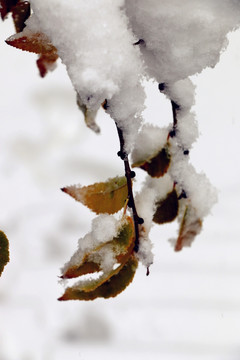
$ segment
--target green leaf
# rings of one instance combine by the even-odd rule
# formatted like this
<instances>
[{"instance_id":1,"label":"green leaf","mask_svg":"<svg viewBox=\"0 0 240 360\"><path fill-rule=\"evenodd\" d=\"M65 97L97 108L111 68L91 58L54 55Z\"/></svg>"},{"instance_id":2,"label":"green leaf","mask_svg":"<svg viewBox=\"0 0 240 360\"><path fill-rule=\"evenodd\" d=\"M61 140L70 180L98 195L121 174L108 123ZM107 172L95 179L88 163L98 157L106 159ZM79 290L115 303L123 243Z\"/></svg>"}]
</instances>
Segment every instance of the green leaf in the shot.
<instances>
[{"instance_id":1,"label":"green leaf","mask_svg":"<svg viewBox=\"0 0 240 360\"><path fill-rule=\"evenodd\" d=\"M125 204L128 194L127 181L125 176L123 177L117 177L109 179L106 182L96 183L92 185L82 187L76 186L71 186L63 188L62 190L71 196L76 200L84 204L85 205L97 214L104 213L112 214L120 210Z\"/></svg>"},{"instance_id":2,"label":"green leaf","mask_svg":"<svg viewBox=\"0 0 240 360\"><path fill-rule=\"evenodd\" d=\"M102 270L101 265L99 262L99 257L101 260L101 251L105 249L114 253L116 258L116 263L124 264L132 253L134 246L134 242L135 238L134 233L134 225L131 217L127 217L127 222L120 228L117 236L110 241L102 244L86 255L78 265L70 266L63 272L62 278L66 279L75 278L83 275L101 271ZM107 276L109 277L110 272Z\"/></svg>"},{"instance_id":3,"label":"green leaf","mask_svg":"<svg viewBox=\"0 0 240 360\"><path fill-rule=\"evenodd\" d=\"M9 243L7 238L4 232L0 231L0 277L2 273L5 266L9 261Z\"/></svg>"},{"instance_id":4,"label":"green leaf","mask_svg":"<svg viewBox=\"0 0 240 360\"><path fill-rule=\"evenodd\" d=\"M140 161L136 163L132 164L132 167L139 167L147 172L151 177L155 177L158 178L164 175L167 171L169 167L171 159L170 154L168 149L169 145L167 143L166 146L160 150L159 150L157 154L155 154L151 157L145 160Z\"/></svg>"},{"instance_id":5,"label":"green leaf","mask_svg":"<svg viewBox=\"0 0 240 360\"><path fill-rule=\"evenodd\" d=\"M200 232L202 228L202 220L197 217L195 213L195 211L191 205L187 205L185 209L183 217L181 223L179 233L175 247L175 251L181 251L183 247L190 246L192 242L195 238Z\"/></svg>"},{"instance_id":6,"label":"green leaf","mask_svg":"<svg viewBox=\"0 0 240 360\"><path fill-rule=\"evenodd\" d=\"M67 288L63 296L61 296L58 300L62 301L65 300L93 300L97 298L107 298L114 297L121 293L132 281L136 271L138 264L137 259L132 255L119 272L115 274L109 279L93 290L91 291L85 291L78 288L77 286L73 287Z\"/></svg>"},{"instance_id":7,"label":"green leaf","mask_svg":"<svg viewBox=\"0 0 240 360\"><path fill-rule=\"evenodd\" d=\"M172 221L177 217L178 213L178 207L179 209L178 202L178 196L176 190L174 189L173 191L167 194L166 198L156 203L156 209L155 213L153 217L153 221L158 224L162 224L167 223Z\"/></svg>"}]
</instances>

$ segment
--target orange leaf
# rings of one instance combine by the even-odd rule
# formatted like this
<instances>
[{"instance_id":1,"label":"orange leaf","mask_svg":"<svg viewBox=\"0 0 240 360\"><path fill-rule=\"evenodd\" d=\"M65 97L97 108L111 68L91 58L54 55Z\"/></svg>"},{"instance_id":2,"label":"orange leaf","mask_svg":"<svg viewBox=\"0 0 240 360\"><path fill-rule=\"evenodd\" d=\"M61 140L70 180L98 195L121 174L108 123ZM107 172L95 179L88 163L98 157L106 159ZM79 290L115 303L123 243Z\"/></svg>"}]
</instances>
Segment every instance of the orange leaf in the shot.
<instances>
[{"instance_id":1,"label":"orange leaf","mask_svg":"<svg viewBox=\"0 0 240 360\"><path fill-rule=\"evenodd\" d=\"M24 51L35 53L40 55L37 63L41 76L44 77L49 69L53 68L56 61L58 57L57 50L44 33L33 33L25 28L23 31L8 38L6 41L7 44L20 49Z\"/></svg>"},{"instance_id":2,"label":"orange leaf","mask_svg":"<svg viewBox=\"0 0 240 360\"><path fill-rule=\"evenodd\" d=\"M112 275L111 278L107 280L99 286L94 289L95 290L89 291L85 291L80 289L76 286L69 288L67 288L63 296L61 296L58 300L62 301L65 300L93 300L97 298L107 298L114 297L121 293L132 281L136 271L138 264L137 259L132 255L129 259L117 274Z\"/></svg>"},{"instance_id":3,"label":"orange leaf","mask_svg":"<svg viewBox=\"0 0 240 360\"><path fill-rule=\"evenodd\" d=\"M65 192L71 196L76 200L82 203L96 213L105 213L112 214L120 210L124 205L128 196L128 192L126 176L123 177L117 177L109 179L106 182L96 183L92 185L81 187L75 186L71 186L61 189Z\"/></svg>"}]
</instances>

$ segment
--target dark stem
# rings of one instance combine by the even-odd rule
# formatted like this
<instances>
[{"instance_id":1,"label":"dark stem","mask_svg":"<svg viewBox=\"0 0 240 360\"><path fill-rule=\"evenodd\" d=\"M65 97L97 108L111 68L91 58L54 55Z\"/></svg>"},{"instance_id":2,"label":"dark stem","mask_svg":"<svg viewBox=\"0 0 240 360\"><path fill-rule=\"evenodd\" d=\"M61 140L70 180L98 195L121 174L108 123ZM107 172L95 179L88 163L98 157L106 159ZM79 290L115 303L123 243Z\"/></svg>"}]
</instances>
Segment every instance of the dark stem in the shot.
<instances>
[{"instance_id":1,"label":"dark stem","mask_svg":"<svg viewBox=\"0 0 240 360\"><path fill-rule=\"evenodd\" d=\"M173 132L175 137L177 126L177 110L181 109L180 108L180 106L178 104L171 100L172 111L173 115Z\"/></svg>"},{"instance_id":2,"label":"dark stem","mask_svg":"<svg viewBox=\"0 0 240 360\"><path fill-rule=\"evenodd\" d=\"M118 155L124 162L125 172L126 180L127 178L128 196L128 205L132 210L135 232L135 242L134 251L138 253L139 247L139 224L143 224L143 219L138 216L135 204L132 188L132 180L133 174L135 177L135 173L131 170L129 163L128 156L124 149L124 139L122 130L116 125L117 129L120 143L120 152L119 150Z\"/></svg>"}]
</instances>

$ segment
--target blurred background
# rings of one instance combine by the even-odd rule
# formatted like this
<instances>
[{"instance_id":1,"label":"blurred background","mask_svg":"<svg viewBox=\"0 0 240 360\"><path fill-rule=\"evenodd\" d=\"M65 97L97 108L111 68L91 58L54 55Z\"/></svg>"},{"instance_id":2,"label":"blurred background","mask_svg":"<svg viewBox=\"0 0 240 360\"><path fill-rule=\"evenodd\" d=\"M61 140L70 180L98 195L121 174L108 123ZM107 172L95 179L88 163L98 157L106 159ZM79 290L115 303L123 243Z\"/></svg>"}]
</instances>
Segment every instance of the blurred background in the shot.
<instances>
[{"instance_id":1,"label":"blurred background","mask_svg":"<svg viewBox=\"0 0 240 360\"><path fill-rule=\"evenodd\" d=\"M59 190L63 186L80 183L85 185L124 173L122 163L116 154L119 149L118 139L113 121L100 109L97 121L101 129L101 135L95 135L85 126L82 115L77 108L73 89L63 65L59 62L56 70L43 79L39 77L35 62L36 56L7 46L3 41L15 32L10 19L0 23L0 227L6 233L10 242L10 262L6 267L0 279L0 360L67 360L120 359L133 360L150 359L179 360L183 359L240 360L240 352L240 164L239 160L240 148L239 136L240 128L239 108L240 58L240 31L229 35L230 44L215 69L207 69L192 79L197 86L195 111L201 134L191 153L191 161L199 171L204 171L218 191L219 199L210 216L205 219L202 233L197 237L191 248L175 254L168 240L176 235L177 223L152 228L151 236L154 246L155 261L150 270L150 277L145 277L146 269L140 266L133 282L120 296L110 300L99 299L92 302L58 302L57 298L63 293L63 288L59 281L60 269L76 249L78 239L89 232L93 215L89 210ZM146 83L147 98L145 116L146 121L162 125L171 123L171 111L169 103L157 90L157 84ZM137 178L143 180L143 172L137 169Z\"/></svg>"}]
</instances>

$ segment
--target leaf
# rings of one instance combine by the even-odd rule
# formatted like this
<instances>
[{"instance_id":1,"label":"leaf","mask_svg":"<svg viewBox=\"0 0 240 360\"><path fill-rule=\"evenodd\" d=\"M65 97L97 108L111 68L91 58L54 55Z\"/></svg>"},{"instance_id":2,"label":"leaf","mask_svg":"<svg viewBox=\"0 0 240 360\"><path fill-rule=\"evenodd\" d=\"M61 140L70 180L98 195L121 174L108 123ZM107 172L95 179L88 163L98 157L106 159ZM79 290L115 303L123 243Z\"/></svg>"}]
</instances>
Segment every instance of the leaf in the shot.
<instances>
[{"instance_id":1,"label":"leaf","mask_svg":"<svg viewBox=\"0 0 240 360\"><path fill-rule=\"evenodd\" d=\"M158 224L162 224L167 223L172 221L177 217L179 205L178 207L178 196L176 190L174 189L173 191L167 194L166 198L156 203L156 209L155 213L153 217L153 221Z\"/></svg>"},{"instance_id":2,"label":"leaf","mask_svg":"<svg viewBox=\"0 0 240 360\"><path fill-rule=\"evenodd\" d=\"M132 281L136 271L138 264L137 259L132 255L119 272L106 281L98 287L92 291L87 292L80 289L79 290L77 286L73 287L67 288L63 296L61 296L58 300L62 301L65 300L93 300L100 297L105 298L115 297L123 291Z\"/></svg>"},{"instance_id":3,"label":"leaf","mask_svg":"<svg viewBox=\"0 0 240 360\"><path fill-rule=\"evenodd\" d=\"M12 9L16 4L19 0L0 0L0 13L3 20L4 20L5 17L8 13L12 11Z\"/></svg>"},{"instance_id":4,"label":"leaf","mask_svg":"<svg viewBox=\"0 0 240 360\"><path fill-rule=\"evenodd\" d=\"M77 96L77 103L78 107L82 112L84 116L84 120L88 128L89 128L95 132L96 133L100 133L100 129L98 125L96 123L96 121L95 121L98 110L92 110L88 108L87 107L82 101L78 93Z\"/></svg>"},{"instance_id":5,"label":"leaf","mask_svg":"<svg viewBox=\"0 0 240 360\"><path fill-rule=\"evenodd\" d=\"M25 21L29 18L30 14L30 3L27 1L22 1L24 2L20 2L15 5L12 10L12 16L14 23L17 34L18 33L22 31L24 31L23 30L25 26Z\"/></svg>"},{"instance_id":6,"label":"leaf","mask_svg":"<svg viewBox=\"0 0 240 360\"><path fill-rule=\"evenodd\" d=\"M139 167L144 170L152 177L156 177L158 178L164 175L167 171L169 167L171 159L168 148L168 144L165 144L167 145L163 148L156 154L146 160L139 161L139 162L132 164L132 167Z\"/></svg>"},{"instance_id":7,"label":"leaf","mask_svg":"<svg viewBox=\"0 0 240 360\"><path fill-rule=\"evenodd\" d=\"M74 186L76 185L63 188L62 191L68 194L78 201L85 205L97 214L101 213L105 213L112 214L120 210L124 205L128 196L128 192L127 181L125 176L121 177L109 178L106 182L96 183L92 185L82 187Z\"/></svg>"},{"instance_id":8,"label":"leaf","mask_svg":"<svg viewBox=\"0 0 240 360\"><path fill-rule=\"evenodd\" d=\"M175 251L179 251L183 249L182 248L186 246L190 246L195 237L200 233L202 226L202 220L197 217L194 210L191 206L192 205L187 205L185 209L183 217L181 223L179 233L176 244L175 245Z\"/></svg>"},{"instance_id":9,"label":"leaf","mask_svg":"<svg viewBox=\"0 0 240 360\"><path fill-rule=\"evenodd\" d=\"M9 243L7 238L4 232L0 231L0 277L2 273L5 266L9 261Z\"/></svg>"},{"instance_id":10,"label":"leaf","mask_svg":"<svg viewBox=\"0 0 240 360\"><path fill-rule=\"evenodd\" d=\"M41 77L45 76L48 70L53 70L55 63L58 58L57 50L45 34L41 33L34 33L30 31L25 28L23 31L10 37L6 41L6 43L11 46L15 47L24 51L35 53L40 55L37 61L37 66L38 66Z\"/></svg>"},{"instance_id":11,"label":"leaf","mask_svg":"<svg viewBox=\"0 0 240 360\"><path fill-rule=\"evenodd\" d=\"M92 252L85 255L80 264L73 266L68 267L63 273L62 278L67 279L74 278L90 273L98 272L102 270L99 260L98 256L101 250L105 248L107 250L115 253L116 257L116 263L124 264L133 251L135 238L134 233L134 225L131 217L127 217L127 221L121 228L118 234L115 238L108 242L102 244L93 250ZM95 259L93 258L95 254Z\"/></svg>"}]
</instances>

